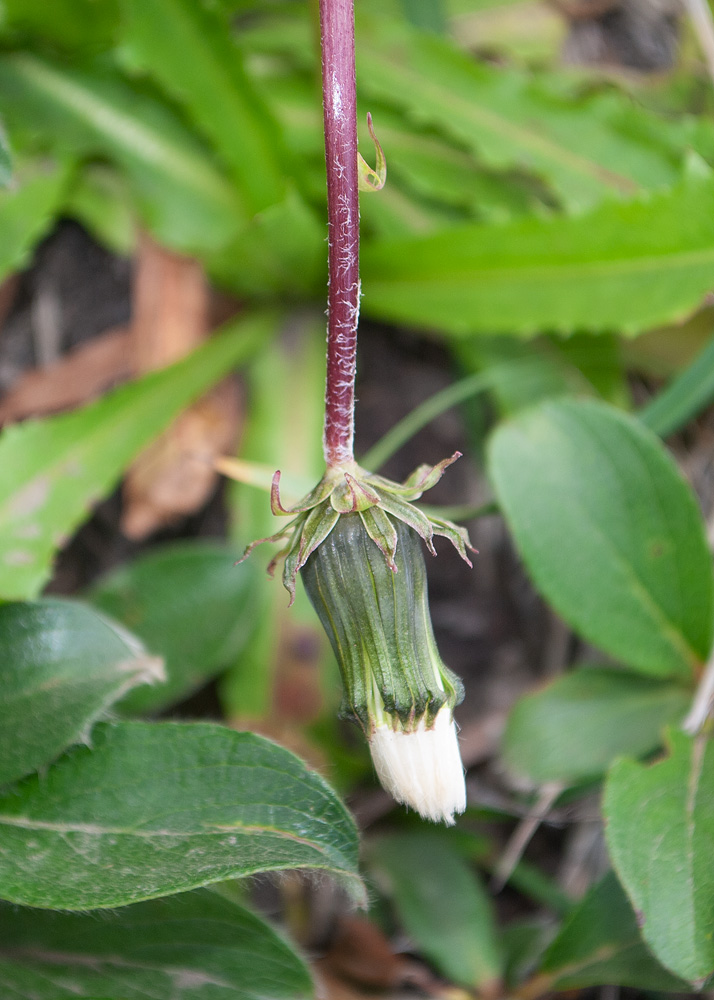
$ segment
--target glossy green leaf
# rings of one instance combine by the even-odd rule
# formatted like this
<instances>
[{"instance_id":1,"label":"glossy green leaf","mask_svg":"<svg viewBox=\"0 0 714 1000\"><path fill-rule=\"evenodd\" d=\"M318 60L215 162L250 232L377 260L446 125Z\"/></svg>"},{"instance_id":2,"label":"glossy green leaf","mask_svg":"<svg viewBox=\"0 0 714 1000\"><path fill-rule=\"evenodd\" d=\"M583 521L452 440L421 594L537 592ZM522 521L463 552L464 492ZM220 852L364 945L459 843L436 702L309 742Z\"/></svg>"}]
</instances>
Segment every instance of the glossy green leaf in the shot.
<instances>
[{"instance_id":1,"label":"glossy green leaf","mask_svg":"<svg viewBox=\"0 0 714 1000\"><path fill-rule=\"evenodd\" d=\"M0 466L4 471L0 486L0 599L23 599L35 596L50 575L53 555L76 526L88 515L91 505L107 493L136 454L156 437L185 406L246 358L272 333L276 318L270 313L257 313L233 322L185 360L116 390L99 401L65 415L8 427L0 437Z\"/></svg>"},{"instance_id":2,"label":"glossy green leaf","mask_svg":"<svg viewBox=\"0 0 714 1000\"><path fill-rule=\"evenodd\" d=\"M303 961L269 925L239 905L212 892L200 890L193 893L140 903L109 913L87 915L61 914L0 905L0 989L5 997L30 997L34 1000L72 1000L76 998L109 997L124 1000L248 1000L289 1000L314 996L310 975Z\"/></svg>"},{"instance_id":3,"label":"glossy green leaf","mask_svg":"<svg viewBox=\"0 0 714 1000\"><path fill-rule=\"evenodd\" d=\"M115 623L82 604L50 598L34 603L6 603L0 607L0 785L17 780L53 760L71 744L89 741L92 725L112 704L137 685L151 684L162 678L161 661L149 656L138 640Z\"/></svg>"},{"instance_id":4,"label":"glossy green leaf","mask_svg":"<svg viewBox=\"0 0 714 1000\"><path fill-rule=\"evenodd\" d=\"M489 466L497 497L520 553L537 588L563 618L585 638L628 666L657 677L680 677L687 683L708 655L712 637L713 597L711 560L696 499L659 440L638 421L602 403L562 399L542 404L499 426L489 442Z\"/></svg>"},{"instance_id":5,"label":"glossy green leaf","mask_svg":"<svg viewBox=\"0 0 714 1000\"><path fill-rule=\"evenodd\" d=\"M714 178L690 177L669 191L626 203L608 202L588 213L573 217L529 218L495 226L465 224L431 235L402 239L387 239L365 246L363 257L364 309L376 318L457 335L480 333L534 334L539 331L570 333L577 331L637 333L648 327L681 319L691 312L711 289L714 264L714 237L709 220L714 212Z\"/></svg>"},{"instance_id":6,"label":"glossy green leaf","mask_svg":"<svg viewBox=\"0 0 714 1000\"><path fill-rule=\"evenodd\" d=\"M0 267L0 280L28 263L30 255L36 243L43 237L54 222L61 209L62 200L67 188L71 171L69 163L51 163L36 161L27 161L18 168L11 186L0 189ZM0 185L2 182L2 165L0 161Z\"/></svg>"},{"instance_id":7,"label":"glossy green leaf","mask_svg":"<svg viewBox=\"0 0 714 1000\"><path fill-rule=\"evenodd\" d=\"M694 738L672 729L669 739L671 749L666 759L648 767L625 758L613 764L606 786L604 802L607 839L612 862L640 918L644 938L662 963L677 974L694 983L702 983L714 970L714 865L711 847L714 837L714 744L703 735Z\"/></svg>"},{"instance_id":8,"label":"glossy green leaf","mask_svg":"<svg viewBox=\"0 0 714 1000\"><path fill-rule=\"evenodd\" d=\"M282 200L285 188L284 154L279 130L268 108L261 100L243 66L242 55L219 14L192 0L122 0L125 13L124 53L132 63L146 70L159 81L168 92L183 103L199 130L210 140L231 173L251 214Z\"/></svg>"},{"instance_id":9,"label":"glossy green leaf","mask_svg":"<svg viewBox=\"0 0 714 1000\"><path fill-rule=\"evenodd\" d=\"M511 712L505 736L504 755L506 763L517 773L536 782L573 782L602 774L617 755L643 756L660 746L662 730L667 724L681 722L691 701L691 691L678 685L615 669L601 668L582 668L555 680L542 690L522 698Z\"/></svg>"},{"instance_id":10,"label":"glossy green leaf","mask_svg":"<svg viewBox=\"0 0 714 1000\"><path fill-rule=\"evenodd\" d=\"M326 782L291 753L258 736L212 724L126 723L96 725L91 748L76 748L65 755L40 778L28 778L0 800L0 897L21 904L53 909L78 910L118 906L250 874L290 868L322 869L343 877L357 895L361 891L357 871L357 832L352 818Z\"/></svg>"},{"instance_id":11,"label":"glossy green leaf","mask_svg":"<svg viewBox=\"0 0 714 1000\"><path fill-rule=\"evenodd\" d=\"M536 982L541 982L543 994L556 990L568 990L601 985L627 986L647 990L686 991L686 985L659 964L642 942L635 915L615 876L611 873L591 889L566 921L561 931L545 953Z\"/></svg>"},{"instance_id":12,"label":"glossy green leaf","mask_svg":"<svg viewBox=\"0 0 714 1000\"><path fill-rule=\"evenodd\" d=\"M68 68L20 51L0 57L0 88L3 94L3 108L11 133L30 135L37 144L74 155L109 157L126 172L144 220L162 244L192 253L222 246L237 233L246 220L234 189L214 165L209 154L168 107L131 86L117 74L98 67L90 72Z\"/></svg>"},{"instance_id":13,"label":"glossy green leaf","mask_svg":"<svg viewBox=\"0 0 714 1000\"><path fill-rule=\"evenodd\" d=\"M672 185L684 153L684 146L668 139L666 122L637 109L629 100L613 92L582 99L562 94L558 79L531 77L510 64L504 67L478 62L451 41L409 29L406 25L383 18L365 19L358 20L357 47L358 77L362 91L401 109L410 117L439 129L468 145L492 169L526 169L547 180L568 207L580 209L590 206L609 194L631 196L639 190Z\"/></svg>"},{"instance_id":14,"label":"glossy green leaf","mask_svg":"<svg viewBox=\"0 0 714 1000\"><path fill-rule=\"evenodd\" d=\"M122 702L122 712L156 711L178 700L237 660L254 629L256 574L260 568L251 563L235 564L241 553L217 542L186 541L151 550L108 576L93 589L89 597L93 604L123 623L144 641L149 649L165 658L166 682L133 691Z\"/></svg>"},{"instance_id":15,"label":"glossy green leaf","mask_svg":"<svg viewBox=\"0 0 714 1000\"><path fill-rule=\"evenodd\" d=\"M390 836L379 840L372 848L372 861L379 880L393 901L401 922L421 953L447 978L466 987L488 989L500 981L501 961L489 899L473 869L464 861L447 836L425 831Z\"/></svg>"}]
</instances>

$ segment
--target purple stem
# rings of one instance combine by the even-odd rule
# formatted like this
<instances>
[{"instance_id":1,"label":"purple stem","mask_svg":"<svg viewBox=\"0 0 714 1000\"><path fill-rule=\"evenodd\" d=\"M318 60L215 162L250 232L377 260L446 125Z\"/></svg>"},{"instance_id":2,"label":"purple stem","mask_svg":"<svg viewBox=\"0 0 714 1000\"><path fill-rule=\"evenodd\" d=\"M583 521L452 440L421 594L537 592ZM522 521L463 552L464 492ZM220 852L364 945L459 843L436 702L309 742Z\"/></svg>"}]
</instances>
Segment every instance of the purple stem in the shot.
<instances>
[{"instance_id":1,"label":"purple stem","mask_svg":"<svg viewBox=\"0 0 714 1000\"><path fill-rule=\"evenodd\" d=\"M351 462L353 458L354 410L354 388L360 292L359 269L359 220L354 26L353 0L320 0L321 47L328 213L328 269L329 275L326 396L325 401L324 454L328 467Z\"/></svg>"}]
</instances>

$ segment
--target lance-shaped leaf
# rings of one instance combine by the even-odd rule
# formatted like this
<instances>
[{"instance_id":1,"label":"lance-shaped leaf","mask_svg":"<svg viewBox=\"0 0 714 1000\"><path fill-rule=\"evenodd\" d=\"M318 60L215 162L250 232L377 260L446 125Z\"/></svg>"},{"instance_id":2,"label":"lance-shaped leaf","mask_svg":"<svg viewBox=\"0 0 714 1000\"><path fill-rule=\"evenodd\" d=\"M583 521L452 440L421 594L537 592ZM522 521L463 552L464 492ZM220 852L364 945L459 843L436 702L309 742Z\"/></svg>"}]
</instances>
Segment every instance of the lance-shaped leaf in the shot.
<instances>
[{"instance_id":1,"label":"lance-shaped leaf","mask_svg":"<svg viewBox=\"0 0 714 1000\"><path fill-rule=\"evenodd\" d=\"M11 133L38 135L43 145L68 154L108 157L122 167L131 183L144 220L161 243L185 251L204 251L222 246L238 232L246 220L234 190L212 163L210 155L167 107L128 84L123 78L106 70L80 71L25 53L11 53L0 57L0 88L3 94L3 108Z\"/></svg>"},{"instance_id":2,"label":"lance-shaped leaf","mask_svg":"<svg viewBox=\"0 0 714 1000\"><path fill-rule=\"evenodd\" d=\"M268 107L262 102L242 64L242 54L232 38L227 23L219 14L192 0L124 0L126 52L134 65L138 64L156 78L171 95L182 102L200 130L207 136L231 173L252 214L280 201L284 193L286 155L279 130Z\"/></svg>"},{"instance_id":3,"label":"lance-shaped leaf","mask_svg":"<svg viewBox=\"0 0 714 1000\"><path fill-rule=\"evenodd\" d=\"M591 212L573 217L529 218L497 226L468 224L423 237L384 240L366 245L363 256L364 308L377 318L465 336L479 332L533 334L542 330L570 334L577 331L637 333L650 326L681 320L697 306L714 284L714 235L710 221L714 210L714 178L690 176L667 192L627 203L607 202Z\"/></svg>"},{"instance_id":4,"label":"lance-shaped leaf","mask_svg":"<svg viewBox=\"0 0 714 1000\"><path fill-rule=\"evenodd\" d=\"M53 223L60 209L70 176L70 163L54 164L29 160L18 169L13 186L0 191L0 229L2 236L0 243L0 281L13 271L25 265L32 249ZM0 163L0 185L2 168Z\"/></svg>"},{"instance_id":5,"label":"lance-shaped leaf","mask_svg":"<svg viewBox=\"0 0 714 1000\"><path fill-rule=\"evenodd\" d=\"M50 598L34 603L6 603L0 607L0 785L17 780L51 761L72 744L89 739L92 725L110 706L132 688L161 680L163 675L161 661L148 655L138 640L115 623L82 604Z\"/></svg>"},{"instance_id":6,"label":"lance-shaped leaf","mask_svg":"<svg viewBox=\"0 0 714 1000\"><path fill-rule=\"evenodd\" d=\"M210 996L216 1000L303 1000L314 995L309 972L302 960L272 928L249 911L212 891L200 890L193 893L136 904L111 913L84 915L20 909L6 905L0 906L0 988L6 997L31 997L35 1000L74 1000L78 997L118 997L134 1000L193 1000Z\"/></svg>"},{"instance_id":7,"label":"lance-shaped leaf","mask_svg":"<svg viewBox=\"0 0 714 1000\"><path fill-rule=\"evenodd\" d=\"M655 188L672 184L685 146L670 137L666 122L635 108L629 99L607 94L581 100L558 92L558 77L541 82L509 65L503 68L478 62L447 39L408 29L402 21L363 17L358 20L357 73L362 91L389 104L467 144L492 169L528 169L548 182L568 207L582 209L610 194L631 195L641 188Z\"/></svg>"},{"instance_id":8,"label":"lance-shaped leaf","mask_svg":"<svg viewBox=\"0 0 714 1000\"><path fill-rule=\"evenodd\" d=\"M657 677L678 677L688 684L708 655L712 636L712 568L701 517L695 498L660 441L633 418L595 401L560 400L544 403L499 426L489 445L490 472L500 503L520 553L537 587L565 620L590 641L626 665Z\"/></svg>"},{"instance_id":9,"label":"lance-shaped leaf","mask_svg":"<svg viewBox=\"0 0 714 1000\"><path fill-rule=\"evenodd\" d=\"M291 868L319 868L343 877L358 896L361 888L357 872L357 833L353 820L326 782L291 753L260 737L211 724L123 723L95 727L92 748L77 748L62 757L42 778L29 777L0 800L0 899L50 909L81 910L117 906L255 873Z\"/></svg>"},{"instance_id":10,"label":"lance-shaped leaf","mask_svg":"<svg viewBox=\"0 0 714 1000\"><path fill-rule=\"evenodd\" d=\"M88 595L93 604L123 623L145 642L149 650L164 657L166 676L162 683L138 688L122 700L121 713L156 711L174 703L236 660L253 632L255 613L254 591L257 566L248 564L236 566L237 551L217 542L191 540L153 549L103 579Z\"/></svg>"},{"instance_id":11,"label":"lance-shaped leaf","mask_svg":"<svg viewBox=\"0 0 714 1000\"><path fill-rule=\"evenodd\" d=\"M670 756L649 767L625 758L613 764L606 786L604 805L608 845L614 866L639 916L644 938L664 965L690 982L700 985L714 970L714 866L711 847L714 837L714 745L704 734L694 738L673 730L670 735Z\"/></svg>"},{"instance_id":12,"label":"lance-shaped leaf","mask_svg":"<svg viewBox=\"0 0 714 1000\"><path fill-rule=\"evenodd\" d=\"M274 329L275 315L261 312L233 322L185 360L119 389L95 403L71 413L6 429L0 438L0 466L4 470L0 482L0 598L8 600L35 597L51 573L52 558L72 530L88 515L91 505L109 491L131 459L167 426L179 411L240 362L246 359Z\"/></svg>"}]
</instances>

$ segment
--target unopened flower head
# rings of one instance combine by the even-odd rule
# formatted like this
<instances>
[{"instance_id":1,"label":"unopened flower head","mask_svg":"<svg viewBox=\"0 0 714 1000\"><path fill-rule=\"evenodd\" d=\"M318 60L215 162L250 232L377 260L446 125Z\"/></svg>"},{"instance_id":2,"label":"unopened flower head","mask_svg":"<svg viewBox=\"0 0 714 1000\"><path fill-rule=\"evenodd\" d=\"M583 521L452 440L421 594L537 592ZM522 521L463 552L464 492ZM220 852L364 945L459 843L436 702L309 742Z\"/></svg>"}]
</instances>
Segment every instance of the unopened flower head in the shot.
<instances>
[{"instance_id":1,"label":"unopened flower head","mask_svg":"<svg viewBox=\"0 0 714 1000\"><path fill-rule=\"evenodd\" d=\"M410 502L435 483L458 454L432 468L422 465L403 485L369 474L353 464L350 470L331 469L310 495L289 511L281 506L276 476L272 493L273 512L298 514L272 541L287 537L289 541L270 566L285 558L283 580L292 597L298 571L339 661L344 687L342 714L356 721L366 733L377 775L385 788L398 800L414 808L427 819L449 823L465 808L465 785L452 709L464 697L461 682L442 662L437 649L430 618L421 537L433 553L433 534L448 536L470 566L466 548L471 548L465 529L438 518L429 518Z\"/></svg>"}]
</instances>

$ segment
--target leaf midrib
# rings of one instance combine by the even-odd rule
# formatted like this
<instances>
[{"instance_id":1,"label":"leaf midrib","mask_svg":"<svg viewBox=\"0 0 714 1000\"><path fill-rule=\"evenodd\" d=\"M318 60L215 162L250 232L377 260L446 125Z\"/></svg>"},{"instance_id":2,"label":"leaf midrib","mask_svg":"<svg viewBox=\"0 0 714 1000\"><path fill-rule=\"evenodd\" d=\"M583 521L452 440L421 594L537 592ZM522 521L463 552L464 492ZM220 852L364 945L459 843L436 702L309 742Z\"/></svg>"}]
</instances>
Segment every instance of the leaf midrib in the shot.
<instances>
[{"instance_id":1,"label":"leaf midrib","mask_svg":"<svg viewBox=\"0 0 714 1000\"><path fill-rule=\"evenodd\" d=\"M490 267L482 266L481 261L461 262L461 266L449 266L448 278L434 273L433 269L424 275L416 273L408 277L369 278L369 294L381 284L392 289L401 285L411 289L417 283L420 288L432 286L446 289L466 281L470 286L477 284L509 283L515 280L543 280L554 279L560 282L569 276L578 277L606 277L634 274L658 273L664 270L685 269L694 265L714 263L714 246L697 250L681 251L667 251L661 254L632 257L619 257L608 260L561 262L556 261L540 264L525 262L522 266ZM378 247L382 251L387 247Z\"/></svg>"}]
</instances>

